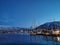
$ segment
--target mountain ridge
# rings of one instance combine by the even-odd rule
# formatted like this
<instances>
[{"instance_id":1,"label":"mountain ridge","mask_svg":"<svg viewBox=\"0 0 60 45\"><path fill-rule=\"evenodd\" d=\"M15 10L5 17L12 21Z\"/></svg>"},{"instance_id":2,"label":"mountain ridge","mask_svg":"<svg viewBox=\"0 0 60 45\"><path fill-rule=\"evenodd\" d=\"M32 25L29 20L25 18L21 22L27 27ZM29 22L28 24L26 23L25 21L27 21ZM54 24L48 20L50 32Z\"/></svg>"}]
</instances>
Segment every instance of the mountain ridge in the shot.
<instances>
[{"instance_id":1,"label":"mountain ridge","mask_svg":"<svg viewBox=\"0 0 60 45\"><path fill-rule=\"evenodd\" d=\"M58 29L59 28L60 30L60 21L54 21L52 22L47 22L35 28L36 29L48 29L49 30L54 29Z\"/></svg>"}]
</instances>

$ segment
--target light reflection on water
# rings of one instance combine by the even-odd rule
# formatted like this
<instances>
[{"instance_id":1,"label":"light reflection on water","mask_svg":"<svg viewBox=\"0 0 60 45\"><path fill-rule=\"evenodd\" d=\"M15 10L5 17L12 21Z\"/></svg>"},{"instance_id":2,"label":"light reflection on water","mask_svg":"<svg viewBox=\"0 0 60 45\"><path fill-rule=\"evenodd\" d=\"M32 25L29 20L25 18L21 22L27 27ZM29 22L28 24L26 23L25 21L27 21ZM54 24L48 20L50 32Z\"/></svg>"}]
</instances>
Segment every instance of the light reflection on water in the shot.
<instances>
[{"instance_id":1,"label":"light reflection on water","mask_svg":"<svg viewBox=\"0 0 60 45\"><path fill-rule=\"evenodd\" d=\"M0 34L0 44L1 44L5 43L3 44L11 43L17 43L15 44L23 43L21 44L26 43L32 44L31 43L46 45L60 45L60 37L54 37L46 36L48 37L44 36L32 36L28 34L27 35L25 34Z\"/></svg>"}]
</instances>

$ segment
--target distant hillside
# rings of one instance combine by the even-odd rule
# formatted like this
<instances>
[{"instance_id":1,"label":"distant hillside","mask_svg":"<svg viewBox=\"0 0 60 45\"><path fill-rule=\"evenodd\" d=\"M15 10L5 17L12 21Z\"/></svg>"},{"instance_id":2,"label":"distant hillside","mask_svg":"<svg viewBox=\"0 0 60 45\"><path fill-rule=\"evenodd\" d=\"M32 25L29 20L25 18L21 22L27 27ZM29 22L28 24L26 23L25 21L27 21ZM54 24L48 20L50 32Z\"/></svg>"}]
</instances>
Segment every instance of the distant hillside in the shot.
<instances>
[{"instance_id":1,"label":"distant hillside","mask_svg":"<svg viewBox=\"0 0 60 45\"><path fill-rule=\"evenodd\" d=\"M60 30L60 21L56 21L52 22L48 22L41 25L35 28L36 29L48 29L49 30L54 29L58 29L59 28ZM16 27L4 26L0 26L0 30L32 30L28 28L24 28Z\"/></svg>"},{"instance_id":2,"label":"distant hillside","mask_svg":"<svg viewBox=\"0 0 60 45\"><path fill-rule=\"evenodd\" d=\"M17 27L5 26L0 25L0 31L1 31L5 30L4 31L6 30L10 31L21 30L31 30L28 28L23 28Z\"/></svg>"},{"instance_id":3,"label":"distant hillside","mask_svg":"<svg viewBox=\"0 0 60 45\"><path fill-rule=\"evenodd\" d=\"M48 30L52 29L56 29L60 28L60 21L55 21L53 22L48 22L41 25L35 28L36 29L48 29Z\"/></svg>"}]
</instances>

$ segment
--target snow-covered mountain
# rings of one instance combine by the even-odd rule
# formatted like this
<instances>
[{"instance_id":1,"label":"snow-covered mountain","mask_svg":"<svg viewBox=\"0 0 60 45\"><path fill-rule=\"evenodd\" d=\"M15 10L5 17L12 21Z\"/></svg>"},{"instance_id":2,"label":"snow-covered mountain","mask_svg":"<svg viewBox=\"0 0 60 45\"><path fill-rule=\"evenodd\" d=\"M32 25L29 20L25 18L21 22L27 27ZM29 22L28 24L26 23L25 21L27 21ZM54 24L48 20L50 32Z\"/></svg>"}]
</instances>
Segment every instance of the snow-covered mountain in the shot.
<instances>
[{"instance_id":1,"label":"snow-covered mountain","mask_svg":"<svg viewBox=\"0 0 60 45\"><path fill-rule=\"evenodd\" d=\"M55 21L51 22L48 22L41 25L35 28L36 29L49 29L47 30L54 29L58 29L59 28L60 30L60 21Z\"/></svg>"}]
</instances>

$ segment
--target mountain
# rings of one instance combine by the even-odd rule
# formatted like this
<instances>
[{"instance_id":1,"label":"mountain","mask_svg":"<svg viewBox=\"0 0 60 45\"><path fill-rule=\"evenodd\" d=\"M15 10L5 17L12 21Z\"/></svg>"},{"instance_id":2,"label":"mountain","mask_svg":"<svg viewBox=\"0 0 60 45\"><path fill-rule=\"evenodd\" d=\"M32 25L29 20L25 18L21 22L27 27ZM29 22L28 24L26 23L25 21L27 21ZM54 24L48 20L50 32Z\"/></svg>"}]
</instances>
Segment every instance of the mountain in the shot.
<instances>
[{"instance_id":1,"label":"mountain","mask_svg":"<svg viewBox=\"0 0 60 45\"><path fill-rule=\"evenodd\" d=\"M47 30L56 29L60 29L60 21L55 21L51 22L48 22L41 25L33 29L37 29L35 30L40 29L49 29ZM24 28L16 27L6 26L2 26L1 24L0 29L1 30L13 30L11 31L20 30L30 30L32 29Z\"/></svg>"},{"instance_id":2,"label":"mountain","mask_svg":"<svg viewBox=\"0 0 60 45\"><path fill-rule=\"evenodd\" d=\"M60 29L60 21L54 21L52 22L48 22L41 25L35 28L36 29L49 29L47 30L56 29Z\"/></svg>"}]
</instances>

